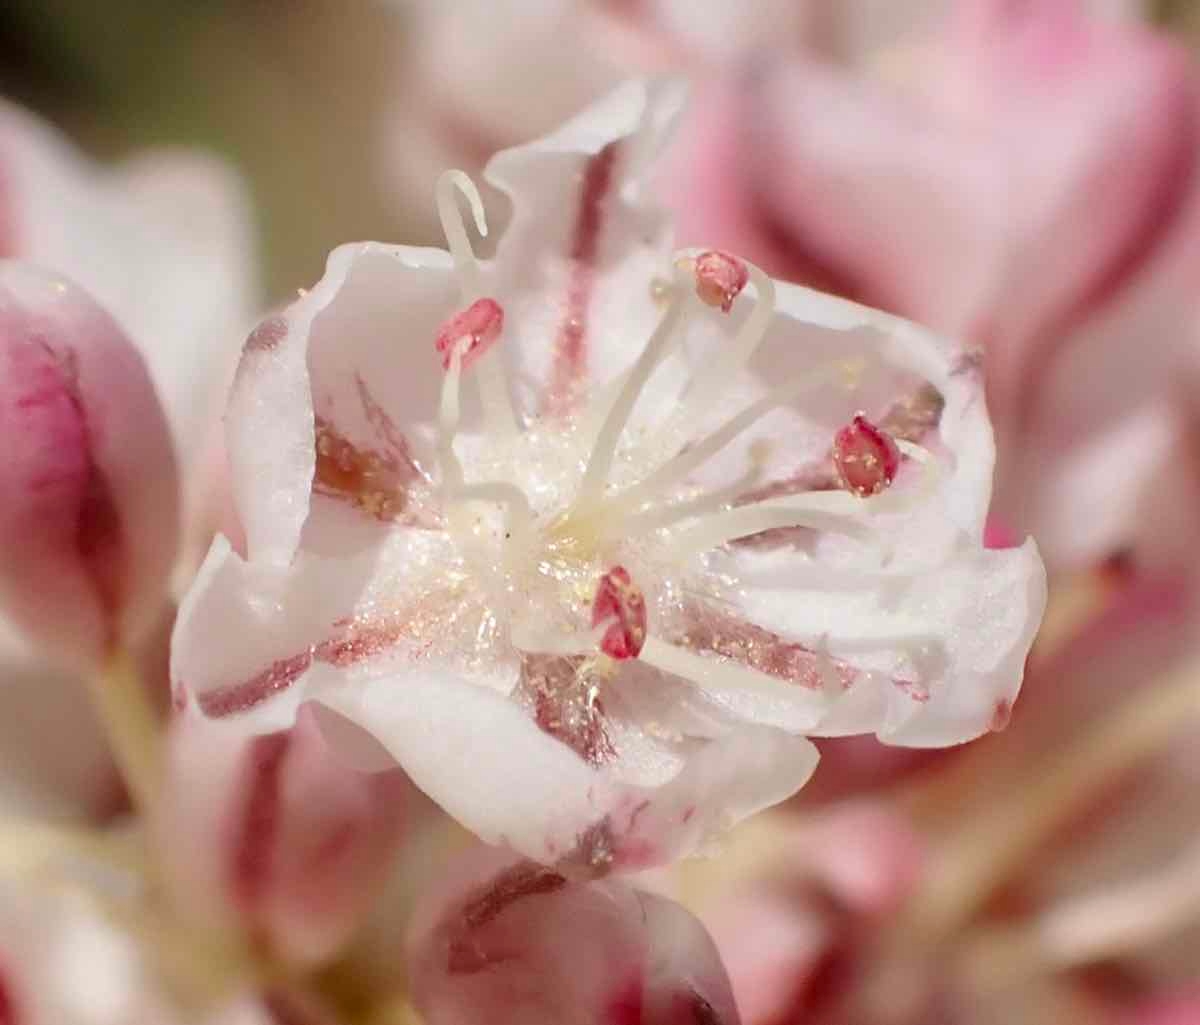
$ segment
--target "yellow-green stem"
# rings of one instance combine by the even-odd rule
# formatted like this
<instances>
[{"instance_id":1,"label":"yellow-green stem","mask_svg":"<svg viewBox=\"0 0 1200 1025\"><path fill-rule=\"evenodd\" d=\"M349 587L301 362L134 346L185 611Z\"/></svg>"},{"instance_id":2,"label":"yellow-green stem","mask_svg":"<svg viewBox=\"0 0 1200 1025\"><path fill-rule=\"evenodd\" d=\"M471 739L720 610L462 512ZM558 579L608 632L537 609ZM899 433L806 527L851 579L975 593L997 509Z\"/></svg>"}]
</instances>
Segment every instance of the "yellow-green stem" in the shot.
<instances>
[{"instance_id":1,"label":"yellow-green stem","mask_svg":"<svg viewBox=\"0 0 1200 1025\"><path fill-rule=\"evenodd\" d=\"M134 661L126 651L120 649L110 657L103 671L92 678L91 687L94 702L119 770L139 811L146 813L155 799L162 769L162 739L159 722Z\"/></svg>"}]
</instances>

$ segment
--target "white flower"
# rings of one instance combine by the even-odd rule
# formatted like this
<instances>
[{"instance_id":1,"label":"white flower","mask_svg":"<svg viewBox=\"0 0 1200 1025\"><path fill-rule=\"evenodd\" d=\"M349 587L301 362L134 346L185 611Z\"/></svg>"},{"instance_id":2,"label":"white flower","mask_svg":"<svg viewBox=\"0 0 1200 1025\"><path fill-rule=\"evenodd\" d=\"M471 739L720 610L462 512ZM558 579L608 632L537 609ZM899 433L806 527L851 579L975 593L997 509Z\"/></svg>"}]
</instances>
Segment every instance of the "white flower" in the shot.
<instances>
[{"instance_id":1,"label":"white flower","mask_svg":"<svg viewBox=\"0 0 1200 1025\"><path fill-rule=\"evenodd\" d=\"M817 762L809 736L872 732L891 743L925 746L967 741L1005 717L1044 604L1044 574L1033 545L999 553L981 548L994 450L975 359L909 323L768 278L726 254L671 254L670 224L645 198L651 160L682 104L678 88L631 83L542 141L495 157L486 176L513 199L513 218L492 262L476 264L454 202L456 186L479 203L463 175L444 177L437 198L452 252L362 243L335 251L323 282L249 338L227 418L235 496L248 539L245 559L219 539L183 606L174 641L172 681L212 716L254 716L265 730L286 724L310 700L359 726L449 812L480 835L543 861L577 862L598 870L666 862L803 785ZM347 750L370 746L341 729Z\"/></svg>"}]
</instances>

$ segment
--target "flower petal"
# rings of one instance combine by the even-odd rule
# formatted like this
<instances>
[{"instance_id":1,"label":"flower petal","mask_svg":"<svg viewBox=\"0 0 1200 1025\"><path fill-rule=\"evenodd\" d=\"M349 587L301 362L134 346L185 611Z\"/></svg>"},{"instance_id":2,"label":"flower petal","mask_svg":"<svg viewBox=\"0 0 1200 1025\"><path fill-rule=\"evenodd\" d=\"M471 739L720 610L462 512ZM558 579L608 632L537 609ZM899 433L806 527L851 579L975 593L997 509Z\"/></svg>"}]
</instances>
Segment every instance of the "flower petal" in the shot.
<instances>
[{"instance_id":1,"label":"flower petal","mask_svg":"<svg viewBox=\"0 0 1200 1025\"><path fill-rule=\"evenodd\" d=\"M0 601L8 618L43 644L52 659L89 667L115 643L128 642L150 626L161 605L179 539L178 478L166 421L141 357L112 319L79 289L56 276L23 264L5 261L0 268L0 432L11 452L0 467Z\"/></svg>"},{"instance_id":2,"label":"flower petal","mask_svg":"<svg viewBox=\"0 0 1200 1025\"><path fill-rule=\"evenodd\" d=\"M398 772L362 775L341 765L330 753L312 717L305 715L289 732L247 737L185 709L172 724L167 785L156 832L165 878L176 904L196 923L215 930L243 933L288 963L307 965L321 962L336 952L364 917L397 847L406 782Z\"/></svg>"},{"instance_id":3,"label":"flower petal","mask_svg":"<svg viewBox=\"0 0 1200 1025\"><path fill-rule=\"evenodd\" d=\"M513 218L497 249L495 263L496 289L514 327L514 344L508 347L519 377L532 379L542 411L561 412L571 408L581 395L629 367L662 314L651 292L656 277L669 270L670 225L649 194L648 165L663 145L681 109L684 89L677 83L630 82L547 136L527 145L498 154L488 165L484 176L512 200Z\"/></svg>"},{"instance_id":4,"label":"flower petal","mask_svg":"<svg viewBox=\"0 0 1200 1025\"><path fill-rule=\"evenodd\" d=\"M333 445L353 463L408 466L418 439L406 433L412 423L433 420L443 370L433 346L439 325L452 312L456 289L446 252L365 243L338 248L331 255L323 281L280 315L266 320L248 338L231 394L227 431L233 490L251 558L286 563L295 553L311 511L315 472L318 468L317 429L321 421L331 425ZM360 471L345 500L361 507L370 482ZM405 361L406 373L392 372L395 360Z\"/></svg>"},{"instance_id":5,"label":"flower petal","mask_svg":"<svg viewBox=\"0 0 1200 1025\"><path fill-rule=\"evenodd\" d=\"M419 786L445 810L487 842L502 843L547 864L565 860L596 871L645 869L685 856L735 822L794 793L811 775L818 757L810 741L770 729L743 728L693 746L672 778L656 785L639 785L612 778L621 765L593 769L570 748L539 729L527 711L496 691L447 672L412 669L396 680L394 688L367 687L327 692L320 701L371 731Z\"/></svg>"}]
</instances>

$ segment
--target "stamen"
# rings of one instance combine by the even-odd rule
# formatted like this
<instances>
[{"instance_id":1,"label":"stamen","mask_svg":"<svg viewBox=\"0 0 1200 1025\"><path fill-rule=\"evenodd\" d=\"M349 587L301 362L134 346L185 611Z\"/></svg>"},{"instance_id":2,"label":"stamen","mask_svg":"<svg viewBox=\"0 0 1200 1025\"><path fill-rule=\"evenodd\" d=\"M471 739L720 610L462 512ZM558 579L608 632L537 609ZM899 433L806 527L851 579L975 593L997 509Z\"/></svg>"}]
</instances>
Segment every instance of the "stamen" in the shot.
<instances>
[{"instance_id":1,"label":"stamen","mask_svg":"<svg viewBox=\"0 0 1200 1025\"><path fill-rule=\"evenodd\" d=\"M723 313L730 313L734 301L750 280L747 265L741 260L724 252L712 250L699 255L695 262L696 293L706 305L720 308Z\"/></svg>"},{"instance_id":2,"label":"stamen","mask_svg":"<svg viewBox=\"0 0 1200 1025\"><path fill-rule=\"evenodd\" d=\"M687 292L677 286L672 295L671 302L647 344L622 384L620 391L609 410L597 436L575 503L576 507L585 506L603 497L604 484L607 480L620 438L638 397L662 355L673 339L686 305Z\"/></svg>"},{"instance_id":3,"label":"stamen","mask_svg":"<svg viewBox=\"0 0 1200 1025\"><path fill-rule=\"evenodd\" d=\"M809 493L743 506L714 515L697 525L681 532L670 542L673 557L685 559L744 537L775 529L803 527L824 532L831 532L866 540L872 535L862 518L862 502L843 492L834 491Z\"/></svg>"},{"instance_id":4,"label":"stamen","mask_svg":"<svg viewBox=\"0 0 1200 1025\"><path fill-rule=\"evenodd\" d=\"M901 454L896 443L889 434L876 426L860 413L855 415L851 423L836 433L832 450L833 462L840 480L847 491L864 498L878 494L892 484L900 465Z\"/></svg>"},{"instance_id":5,"label":"stamen","mask_svg":"<svg viewBox=\"0 0 1200 1025\"><path fill-rule=\"evenodd\" d=\"M612 497L611 502L633 507L643 504L659 492L681 484L689 474L722 449L771 410L836 377L840 367L836 364L825 364L809 374L780 385L658 468L641 481ZM667 437L679 437L665 428L661 433Z\"/></svg>"},{"instance_id":6,"label":"stamen","mask_svg":"<svg viewBox=\"0 0 1200 1025\"><path fill-rule=\"evenodd\" d=\"M608 656L619 661L638 657L646 640L647 624L647 608L644 594L633 582L627 570L618 565L602 576L595 595L592 612L592 627L605 629L599 648Z\"/></svg>"},{"instance_id":7,"label":"stamen","mask_svg":"<svg viewBox=\"0 0 1200 1025\"><path fill-rule=\"evenodd\" d=\"M442 384L439 408L437 449L443 487L450 493L462 488L463 482L462 468L453 447L453 441L458 429L461 412L460 392L463 354L472 343L470 335L459 338L450 349L449 362Z\"/></svg>"},{"instance_id":8,"label":"stamen","mask_svg":"<svg viewBox=\"0 0 1200 1025\"><path fill-rule=\"evenodd\" d=\"M448 321L438 333L438 350L446 356L449 345L463 332L478 340L464 356L464 368L480 363L475 373L487 429L494 433L515 433L517 423L503 363L498 354L490 359L484 359L503 328L503 310L494 299L484 298L482 273L470 243L454 193L456 188L468 200L478 233L485 238L488 232L483 204L476 186L464 172L452 169L439 177L436 189L436 201L441 224L460 284L461 293L467 308Z\"/></svg>"},{"instance_id":9,"label":"stamen","mask_svg":"<svg viewBox=\"0 0 1200 1025\"><path fill-rule=\"evenodd\" d=\"M689 384L684 393L684 399L664 430L672 431L694 420L697 413L707 408L738 374L750 359L767 334L775 311L775 287L770 277L752 263L745 262L743 266L748 277L757 292L758 300L733 341L714 356Z\"/></svg>"},{"instance_id":10,"label":"stamen","mask_svg":"<svg viewBox=\"0 0 1200 1025\"><path fill-rule=\"evenodd\" d=\"M669 503L659 507L652 506L639 513L608 518L610 533L628 537L641 535L686 520L720 512L732 506L759 482L767 456L768 445L762 440L750 446L751 467L735 482L725 487L703 493L693 498Z\"/></svg>"},{"instance_id":11,"label":"stamen","mask_svg":"<svg viewBox=\"0 0 1200 1025\"><path fill-rule=\"evenodd\" d=\"M728 510L678 534L672 541L672 550L676 558L688 558L724 544L768 530L802 527L839 534L866 541L873 537L868 517L876 513L901 512L929 499L936 491L940 476L938 462L928 450L908 442L896 442L898 450L920 464L923 472L920 486L900 492L887 492L861 498L844 491L815 491L766 500ZM880 565L889 564L894 553L889 547L879 547Z\"/></svg>"}]
</instances>

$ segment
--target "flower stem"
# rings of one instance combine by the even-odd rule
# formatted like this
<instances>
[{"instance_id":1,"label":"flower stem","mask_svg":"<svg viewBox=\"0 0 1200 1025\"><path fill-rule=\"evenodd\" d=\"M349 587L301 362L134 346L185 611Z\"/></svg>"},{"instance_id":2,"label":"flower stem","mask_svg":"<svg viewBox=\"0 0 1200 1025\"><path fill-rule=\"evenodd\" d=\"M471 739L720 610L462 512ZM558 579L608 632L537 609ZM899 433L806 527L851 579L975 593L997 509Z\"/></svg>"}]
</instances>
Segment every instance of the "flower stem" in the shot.
<instances>
[{"instance_id":1,"label":"flower stem","mask_svg":"<svg viewBox=\"0 0 1200 1025\"><path fill-rule=\"evenodd\" d=\"M1065 751L1055 752L1026 775L1023 785L1014 787L1007 798L971 816L943 848L929 884L914 905L914 915L924 935L946 936L962 926L1015 869L1019 868L1041 843L1107 785L1162 749L1171 739L1200 719L1200 673L1190 664L1149 689L1138 692L1083 732Z\"/></svg>"},{"instance_id":2,"label":"flower stem","mask_svg":"<svg viewBox=\"0 0 1200 1025\"><path fill-rule=\"evenodd\" d=\"M158 722L139 672L128 652L119 649L110 659L102 672L91 679L92 696L119 770L135 804L143 814L149 810L156 795L161 767L162 743Z\"/></svg>"}]
</instances>

